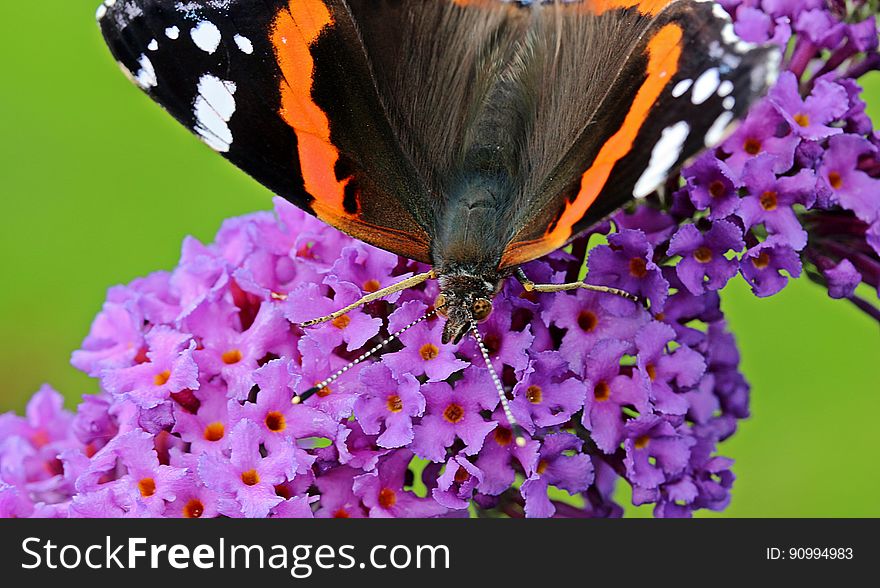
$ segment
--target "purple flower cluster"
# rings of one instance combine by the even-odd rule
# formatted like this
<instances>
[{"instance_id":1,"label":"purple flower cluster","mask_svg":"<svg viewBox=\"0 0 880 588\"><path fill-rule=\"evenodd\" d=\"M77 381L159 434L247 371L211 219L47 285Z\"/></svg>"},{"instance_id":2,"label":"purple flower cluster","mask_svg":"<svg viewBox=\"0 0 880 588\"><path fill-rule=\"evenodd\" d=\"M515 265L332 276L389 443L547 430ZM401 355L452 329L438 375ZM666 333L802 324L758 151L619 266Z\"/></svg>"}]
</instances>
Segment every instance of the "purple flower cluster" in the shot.
<instances>
[{"instance_id":1,"label":"purple flower cluster","mask_svg":"<svg viewBox=\"0 0 880 588\"><path fill-rule=\"evenodd\" d=\"M769 296L781 290L788 282L783 272L795 277L806 271L810 278L826 286L832 298L848 298L879 321L878 307L855 293L860 282L875 288L880 287L880 132L873 130L857 79L869 71L880 69L876 2L852 2L813 0L724 0L720 3L735 16L735 30L745 41L775 43L786 50L786 69L766 100L755 108L734 134L715 153L707 153L682 174L688 186L676 194L680 211L706 211L708 223L734 222L747 248L739 263L739 270L758 296Z\"/></svg>"},{"instance_id":2,"label":"purple flower cluster","mask_svg":"<svg viewBox=\"0 0 880 588\"><path fill-rule=\"evenodd\" d=\"M476 343L442 344L440 318L420 322L371 361L361 363L300 405L290 402L395 331L427 313L438 293L434 280L367 305L320 326L302 329L295 324L330 312L427 267L354 241L277 198L275 211L226 221L211 246L187 238L177 267L113 289L72 364L98 380L101 393L85 396L74 415L64 410L60 395L46 386L33 397L24 416L0 415L0 516L41 517L287 517L620 516L615 489L625 480L636 504L653 504L656 516L687 516L699 508L723 509L730 499L732 462L715 451L748 414L749 388L738 367L739 355L720 308L719 290L740 273L759 297L776 293L804 270L837 298L849 298L876 316L875 307L854 294L857 284L880 285L880 136L870 127L855 77L879 65L875 20L842 13L842 3L768 1L723 2L736 17L738 33L748 40L792 45L781 81L726 142L685 169L667 191L617 215L571 245L523 268L534 281L558 282L577 278L586 259L589 282L625 289L651 302L649 311L627 300L584 290L554 294L526 293L514 279L506 282L480 332L528 440L518 447Z\"/></svg>"}]
</instances>

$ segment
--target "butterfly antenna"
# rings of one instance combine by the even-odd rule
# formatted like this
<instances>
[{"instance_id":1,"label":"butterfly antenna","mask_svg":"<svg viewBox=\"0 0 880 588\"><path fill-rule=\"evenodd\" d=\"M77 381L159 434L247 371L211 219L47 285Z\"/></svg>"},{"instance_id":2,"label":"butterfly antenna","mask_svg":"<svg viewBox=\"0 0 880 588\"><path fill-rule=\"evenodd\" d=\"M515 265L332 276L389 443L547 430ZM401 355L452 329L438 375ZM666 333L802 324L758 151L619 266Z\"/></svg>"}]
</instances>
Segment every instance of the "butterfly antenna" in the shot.
<instances>
[{"instance_id":1,"label":"butterfly antenna","mask_svg":"<svg viewBox=\"0 0 880 588\"><path fill-rule=\"evenodd\" d=\"M502 407L503 411L515 438L516 445L523 448L526 444L526 440L522 428L518 423L511 411L502 383L494 368L487 349L477 328L477 323L473 321L471 329L497 391Z\"/></svg>"},{"instance_id":2,"label":"butterfly antenna","mask_svg":"<svg viewBox=\"0 0 880 588\"><path fill-rule=\"evenodd\" d=\"M302 394L293 396L291 403L295 405L301 403L331 384L346 372L384 348L392 342L397 339L405 332L420 323L430 318L436 314L438 309L435 308L424 315L408 324L391 335L330 376L313 387L307 390Z\"/></svg>"}]
</instances>

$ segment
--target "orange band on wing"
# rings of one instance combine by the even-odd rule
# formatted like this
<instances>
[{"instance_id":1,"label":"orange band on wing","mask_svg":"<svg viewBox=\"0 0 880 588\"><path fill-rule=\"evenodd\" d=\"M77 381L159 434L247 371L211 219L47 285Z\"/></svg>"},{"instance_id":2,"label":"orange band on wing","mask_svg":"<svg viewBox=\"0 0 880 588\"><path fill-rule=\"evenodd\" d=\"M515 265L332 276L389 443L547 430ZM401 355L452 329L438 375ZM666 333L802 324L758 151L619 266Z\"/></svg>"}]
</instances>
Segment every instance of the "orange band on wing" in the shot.
<instances>
[{"instance_id":1,"label":"orange band on wing","mask_svg":"<svg viewBox=\"0 0 880 588\"><path fill-rule=\"evenodd\" d=\"M601 14L611 10L622 9L626 9L636 7L640 13L647 15L652 15L657 14L676 0L584 0L583 2L569 5L565 8L572 10L583 10L597 14ZM494 2L490 0L450 0L453 4L464 7L473 6L492 6L497 0Z\"/></svg>"},{"instance_id":2,"label":"orange band on wing","mask_svg":"<svg viewBox=\"0 0 880 588\"><path fill-rule=\"evenodd\" d=\"M565 208L555 227L540 239L511 244L502 257L501 267L511 267L539 257L564 245L572 235L575 224L581 220L602 191L616 163L631 151L635 141L653 106L678 69L683 31L678 24L668 24L658 31L648 43L649 60L646 79L640 88L621 127L616 134L605 143L590 167L582 174L579 193Z\"/></svg>"},{"instance_id":3,"label":"orange band on wing","mask_svg":"<svg viewBox=\"0 0 880 588\"><path fill-rule=\"evenodd\" d=\"M290 0L289 10L281 10L274 21L272 39L279 65L285 80L281 88L281 104L280 117L296 131L299 158L305 189L316 198L311 206L318 217L328 222L341 216L347 216L343 206L344 190L348 179L340 181L336 178L335 167L340 155L330 140L330 124L326 115L311 97L314 69L314 62L309 46L317 39L324 28L333 24L332 14L322 0Z\"/></svg>"},{"instance_id":4,"label":"orange band on wing","mask_svg":"<svg viewBox=\"0 0 880 588\"><path fill-rule=\"evenodd\" d=\"M586 4L590 7L591 11L600 14L610 10L636 7L641 14L654 15L673 3L673 0L587 0Z\"/></svg>"}]
</instances>

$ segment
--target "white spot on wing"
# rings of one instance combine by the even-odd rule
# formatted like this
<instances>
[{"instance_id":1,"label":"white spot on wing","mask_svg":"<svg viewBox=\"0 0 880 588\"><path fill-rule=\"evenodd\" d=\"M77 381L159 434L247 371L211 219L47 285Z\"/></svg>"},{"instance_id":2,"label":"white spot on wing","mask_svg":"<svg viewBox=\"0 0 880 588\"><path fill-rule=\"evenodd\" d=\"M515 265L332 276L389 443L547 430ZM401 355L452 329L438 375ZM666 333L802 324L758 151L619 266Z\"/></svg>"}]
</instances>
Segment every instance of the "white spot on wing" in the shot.
<instances>
[{"instance_id":1,"label":"white spot on wing","mask_svg":"<svg viewBox=\"0 0 880 588\"><path fill-rule=\"evenodd\" d=\"M235 34L234 40L239 49L244 53L249 55L253 53L254 50L252 42L248 38L238 34Z\"/></svg>"},{"instance_id":2,"label":"white spot on wing","mask_svg":"<svg viewBox=\"0 0 880 588\"><path fill-rule=\"evenodd\" d=\"M148 50L153 51L157 51L159 47L158 43L156 39L153 39L148 45Z\"/></svg>"},{"instance_id":3,"label":"white spot on wing","mask_svg":"<svg viewBox=\"0 0 880 588\"><path fill-rule=\"evenodd\" d=\"M653 148L649 164L636 184L632 194L636 197L643 198L653 192L666 178L668 174L680 157L684 144L690 132L690 127L687 122L683 121L663 130L660 140Z\"/></svg>"},{"instance_id":4,"label":"white spot on wing","mask_svg":"<svg viewBox=\"0 0 880 588\"><path fill-rule=\"evenodd\" d=\"M172 26L165 29L165 36L172 40L176 40L179 38L180 30L177 26Z\"/></svg>"},{"instance_id":5,"label":"white spot on wing","mask_svg":"<svg viewBox=\"0 0 880 588\"><path fill-rule=\"evenodd\" d=\"M689 90L693 84L693 79L686 79L681 81L673 88L672 93L672 97L678 98L685 94Z\"/></svg>"},{"instance_id":6,"label":"white spot on wing","mask_svg":"<svg viewBox=\"0 0 880 588\"><path fill-rule=\"evenodd\" d=\"M136 83L145 90L157 86L157 77L153 65L149 59L145 54L142 54L138 60L138 62L141 67L139 71L134 76Z\"/></svg>"},{"instance_id":7,"label":"white spot on wing","mask_svg":"<svg viewBox=\"0 0 880 588\"><path fill-rule=\"evenodd\" d=\"M735 106L736 102L734 97L732 96L728 96L723 100L722 104L726 111L727 110L732 110Z\"/></svg>"},{"instance_id":8,"label":"white spot on wing","mask_svg":"<svg viewBox=\"0 0 880 588\"><path fill-rule=\"evenodd\" d=\"M703 73L694 83L692 95L692 102L696 105L700 105L710 98L719 89L720 83L720 76L717 68L711 68Z\"/></svg>"},{"instance_id":9,"label":"white spot on wing","mask_svg":"<svg viewBox=\"0 0 880 588\"><path fill-rule=\"evenodd\" d=\"M218 28L212 23L208 21L201 21L191 30L190 34L195 44L201 49L209 54L213 54L217 49L221 41L221 34Z\"/></svg>"},{"instance_id":10,"label":"white spot on wing","mask_svg":"<svg viewBox=\"0 0 880 588\"><path fill-rule=\"evenodd\" d=\"M197 122L194 129L210 147L220 152L228 152L233 140L233 136L228 124L236 109L234 95L236 91L236 84L230 81L224 81L210 74L206 74L200 78L198 86L198 95L194 104L194 112Z\"/></svg>"},{"instance_id":11,"label":"white spot on wing","mask_svg":"<svg viewBox=\"0 0 880 588\"><path fill-rule=\"evenodd\" d=\"M102 4L98 6L96 13L96 19L100 21L102 19L106 16L107 12L107 8L102 2Z\"/></svg>"},{"instance_id":12,"label":"white spot on wing","mask_svg":"<svg viewBox=\"0 0 880 588\"><path fill-rule=\"evenodd\" d=\"M725 97L731 94L735 88L733 83L729 80L725 80L719 85L718 92L718 96Z\"/></svg>"},{"instance_id":13,"label":"white spot on wing","mask_svg":"<svg viewBox=\"0 0 880 588\"><path fill-rule=\"evenodd\" d=\"M734 114L731 112L724 112L716 120L707 132L705 136L705 143L707 147L711 147L720 143L724 138L728 127L734 118Z\"/></svg>"}]
</instances>

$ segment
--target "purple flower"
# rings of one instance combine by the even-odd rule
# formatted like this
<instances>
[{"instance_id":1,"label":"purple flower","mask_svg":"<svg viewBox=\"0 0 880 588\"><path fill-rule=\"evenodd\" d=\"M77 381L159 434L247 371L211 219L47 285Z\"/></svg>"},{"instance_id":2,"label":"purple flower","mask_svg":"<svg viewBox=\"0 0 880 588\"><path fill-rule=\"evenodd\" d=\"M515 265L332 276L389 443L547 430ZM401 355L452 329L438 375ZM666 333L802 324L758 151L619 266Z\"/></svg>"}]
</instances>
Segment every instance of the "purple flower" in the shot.
<instances>
[{"instance_id":1,"label":"purple flower","mask_svg":"<svg viewBox=\"0 0 880 588\"><path fill-rule=\"evenodd\" d=\"M643 491L656 488L669 478L673 478L684 471L690 460L690 447L695 443L691 437L679 435L669 422L655 415L647 415L626 424L626 440L624 444L626 452L625 464L629 479Z\"/></svg>"},{"instance_id":2,"label":"purple flower","mask_svg":"<svg viewBox=\"0 0 880 588\"><path fill-rule=\"evenodd\" d=\"M337 434L339 424L326 413L315 408L291 403L292 389L300 378L290 373L288 361L277 359L267 363L254 372L253 379L258 388L255 401L242 404L233 401L229 403L229 415L232 423L245 419L257 424L260 431L261 439L268 449L283 448L292 441L310 437L318 437L334 440ZM305 456L300 456L299 462L304 460Z\"/></svg>"},{"instance_id":3,"label":"purple flower","mask_svg":"<svg viewBox=\"0 0 880 588\"><path fill-rule=\"evenodd\" d=\"M802 250L807 242L807 234L801 225L793 208L796 205L812 206L815 200L816 176L811 170L805 169L792 176L777 178L773 170L774 158L768 155L762 155L750 161L745 167L743 174L743 180L748 196L742 200L739 215L748 230L762 223L769 234L776 236L796 250Z\"/></svg>"},{"instance_id":4,"label":"purple flower","mask_svg":"<svg viewBox=\"0 0 880 588\"><path fill-rule=\"evenodd\" d=\"M454 373L463 369L469 364L457 358L454 353L455 345L441 343L442 325L440 321L435 320L432 325L430 321L424 321L401 335L400 340L404 347L401 351L385 354L381 360L396 374L411 374L415 376L426 375L429 382L441 382ZM427 305L418 301L410 301L405 303L389 317L388 329L394 333L427 313Z\"/></svg>"},{"instance_id":5,"label":"purple flower","mask_svg":"<svg viewBox=\"0 0 880 588\"><path fill-rule=\"evenodd\" d=\"M431 383L422 387L427 406L426 412L419 425L414 428L413 451L420 457L437 462L445 461L446 449L452 445L457 437L465 444L464 451L465 455L473 455L480 451L486 436L497 426L496 422L486 421L480 413L481 410L492 410L499 401L486 369L471 367L465 371L463 379L459 380L453 387L444 382Z\"/></svg>"},{"instance_id":6,"label":"purple flower","mask_svg":"<svg viewBox=\"0 0 880 588\"><path fill-rule=\"evenodd\" d=\"M563 358L567 360L570 368L575 374L583 376L587 367L586 356L597 343L605 339L616 338L622 340L631 339L645 321L645 314L630 305L630 314L622 316L611 314L601 303L609 295L583 290L578 290L572 295L556 295L552 303L546 306L541 315L546 324L562 329L566 329L559 350Z\"/></svg>"},{"instance_id":7,"label":"purple flower","mask_svg":"<svg viewBox=\"0 0 880 588\"><path fill-rule=\"evenodd\" d=\"M741 229L729 221L714 221L709 230L703 234L694 224L683 225L671 240L668 251L670 255L679 255L683 257L676 267L676 273L683 283L692 294L699 295L708 290L719 290L737 273L737 260L729 259L724 255L730 251L738 252L744 248Z\"/></svg>"},{"instance_id":8,"label":"purple flower","mask_svg":"<svg viewBox=\"0 0 880 588\"><path fill-rule=\"evenodd\" d=\"M795 250L787 244L768 240L747 251L740 263L740 270L743 276L752 287L753 293L759 297L771 296L782 290L788 282L788 278L780 272L787 272L790 277L800 277L802 266L799 256Z\"/></svg>"},{"instance_id":9,"label":"purple flower","mask_svg":"<svg viewBox=\"0 0 880 588\"><path fill-rule=\"evenodd\" d=\"M330 470L316 480L316 484L320 493L320 507L314 515L318 518L365 518L369 515L359 496L355 495L353 487L355 477L361 474L361 470L343 466L339 466Z\"/></svg>"},{"instance_id":10,"label":"purple flower","mask_svg":"<svg viewBox=\"0 0 880 588\"><path fill-rule=\"evenodd\" d=\"M874 222L880 215L880 198L876 197L880 189L880 179L872 178L858 168L860 157L876 153L877 149L867 140L859 136L844 134L829 139L829 147L819 172L821 178L825 180L832 191L834 199L844 209L853 211L858 218L868 223Z\"/></svg>"},{"instance_id":11,"label":"purple flower","mask_svg":"<svg viewBox=\"0 0 880 588\"><path fill-rule=\"evenodd\" d=\"M446 514L448 509L430 498L419 498L403 488L404 478L409 464L413 457L411 452L405 449L400 449L382 459L376 469L354 478L353 491L367 509L371 518L406 517L428 518Z\"/></svg>"},{"instance_id":12,"label":"purple flower","mask_svg":"<svg viewBox=\"0 0 880 588\"><path fill-rule=\"evenodd\" d=\"M710 209L709 219L714 220L725 218L735 213L739 207L738 182L735 175L725 163L713 157L701 157L692 165L683 171L683 175L687 180L687 187L686 192L694 206L698 210Z\"/></svg>"},{"instance_id":13,"label":"purple flower","mask_svg":"<svg viewBox=\"0 0 880 588\"><path fill-rule=\"evenodd\" d=\"M521 425L533 434L538 427L550 427L566 423L584 404L585 391L583 382L568 370L568 364L558 352L548 351L533 355L528 366L522 373L513 390L514 398L511 402L511 410Z\"/></svg>"},{"instance_id":14,"label":"purple flower","mask_svg":"<svg viewBox=\"0 0 880 588\"><path fill-rule=\"evenodd\" d=\"M811 93L805 100L800 97L797 77L792 72L783 72L770 95L770 99L778 108L796 134L807 140L820 140L844 132L840 128L827 126L847 112L849 102L846 89L833 81L833 76L820 78L816 82Z\"/></svg>"},{"instance_id":15,"label":"purple flower","mask_svg":"<svg viewBox=\"0 0 880 588\"><path fill-rule=\"evenodd\" d=\"M675 331L668 325L657 322L652 322L644 327L636 336L636 343L638 351L637 366L641 382L656 410L663 414L681 416L687 412L689 405L687 398L680 392L693 386L699 381L706 369L705 361L701 354L686 346L681 346L671 352L667 352L667 345L675 339Z\"/></svg>"},{"instance_id":16,"label":"purple flower","mask_svg":"<svg viewBox=\"0 0 880 588\"><path fill-rule=\"evenodd\" d=\"M630 350L631 345L623 341L610 339L599 343L591 350L587 359L586 377L584 382L587 390L582 421L584 426L591 434L591 438L604 453L613 453L623 439L624 424L622 408L629 405L640 413L650 412L647 394L641 385L630 376L621 373L621 357Z\"/></svg>"},{"instance_id":17,"label":"purple flower","mask_svg":"<svg viewBox=\"0 0 880 588\"><path fill-rule=\"evenodd\" d=\"M545 438L539 453L539 461L534 473L522 484L521 492L525 502L525 513L527 517L551 517L555 512L555 507L548 497L547 492L549 486L554 486L566 491L572 495L587 489L594 480L593 466L589 456L581 452L583 441L576 436L568 433L550 434Z\"/></svg>"},{"instance_id":18,"label":"purple flower","mask_svg":"<svg viewBox=\"0 0 880 588\"><path fill-rule=\"evenodd\" d=\"M410 443L413 439L413 418L423 416L427 403L419 390L420 386L418 380L410 374L405 374L398 379L394 378L389 368L380 362L369 366L361 371L359 378L364 390L356 401L354 411L366 435L377 435L381 432L376 442L379 446L387 448L401 447Z\"/></svg>"},{"instance_id":19,"label":"purple flower","mask_svg":"<svg viewBox=\"0 0 880 588\"><path fill-rule=\"evenodd\" d=\"M327 315L359 299L363 294L357 286L349 282L337 281L333 287L335 295L331 300L322 293L322 288L316 284L306 284L291 292L285 305L285 317L292 322L302 322L317 317ZM349 351L357 350L380 331L382 320L370 316L360 308L310 330L310 335L326 354L341 344L345 342Z\"/></svg>"},{"instance_id":20,"label":"purple flower","mask_svg":"<svg viewBox=\"0 0 880 588\"><path fill-rule=\"evenodd\" d=\"M239 512L246 517L263 517L284 499L276 493L275 486L293 478L296 473L297 465L293 446L289 441L285 444L279 444L275 451L263 457L260 450L260 431L258 426L250 420L242 420L231 431L229 440L230 454L226 457L214 453L202 455L198 463L198 475L205 485L231 500L227 505L225 515L236 516Z\"/></svg>"},{"instance_id":21,"label":"purple flower","mask_svg":"<svg viewBox=\"0 0 880 588\"><path fill-rule=\"evenodd\" d=\"M169 398L170 394L185 389L197 389L199 385L199 370L192 356L196 346L190 335L178 332L163 326L157 326L146 335L147 350L145 362L130 367L104 370L101 377L103 386L112 394L119 395L131 400L144 408L152 408Z\"/></svg>"},{"instance_id":22,"label":"purple flower","mask_svg":"<svg viewBox=\"0 0 880 588\"><path fill-rule=\"evenodd\" d=\"M824 276L828 280L829 296L833 298L847 298L853 295L857 286L861 283L862 279L861 275L852 263L847 259L843 259L836 265L824 271Z\"/></svg>"},{"instance_id":23,"label":"purple flower","mask_svg":"<svg viewBox=\"0 0 880 588\"><path fill-rule=\"evenodd\" d=\"M279 307L271 302L264 302L248 328L239 331L237 307L224 303L206 303L199 305L185 321L192 333L202 341L202 345L194 354L200 370L209 377L219 375L226 383L229 397L238 400L246 399L253 385L253 372L266 357L272 355L282 355L286 349L285 339L290 327L283 317Z\"/></svg>"},{"instance_id":24,"label":"purple flower","mask_svg":"<svg viewBox=\"0 0 880 588\"><path fill-rule=\"evenodd\" d=\"M660 268L653 262L653 248L642 231L625 229L608 237L609 245L596 247L590 253L588 261L588 278L591 283L617 288L650 301L652 310L661 311L669 292L669 285L663 277ZM631 304L620 298L613 297L607 298L608 303ZM625 306L620 312L627 312Z\"/></svg>"},{"instance_id":25,"label":"purple flower","mask_svg":"<svg viewBox=\"0 0 880 588\"><path fill-rule=\"evenodd\" d=\"M476 488L483 481L483 475L481 470L468 460L466 456L458 455L449 459L446 463L444 473L437 478L437 487L432 489L432 496L439 504L448 508L459 510L466 509L470 504L470 500Z\"/></svg>"},{"instance_id":26,"label":"purple flower","mask_svg":"<svg viewBox=\"0 0 880 588\"><path fill-rule=\"evenodd\" d=\"M784 117L773 103L764 101L751 110L746 119L724 143L720 149L728 156L723 160L736 177L740 175L746 162L763 153L774 155L774 173L784 173L794 165L794 154L800 140Z\"/></svg>"}]
</instances>

